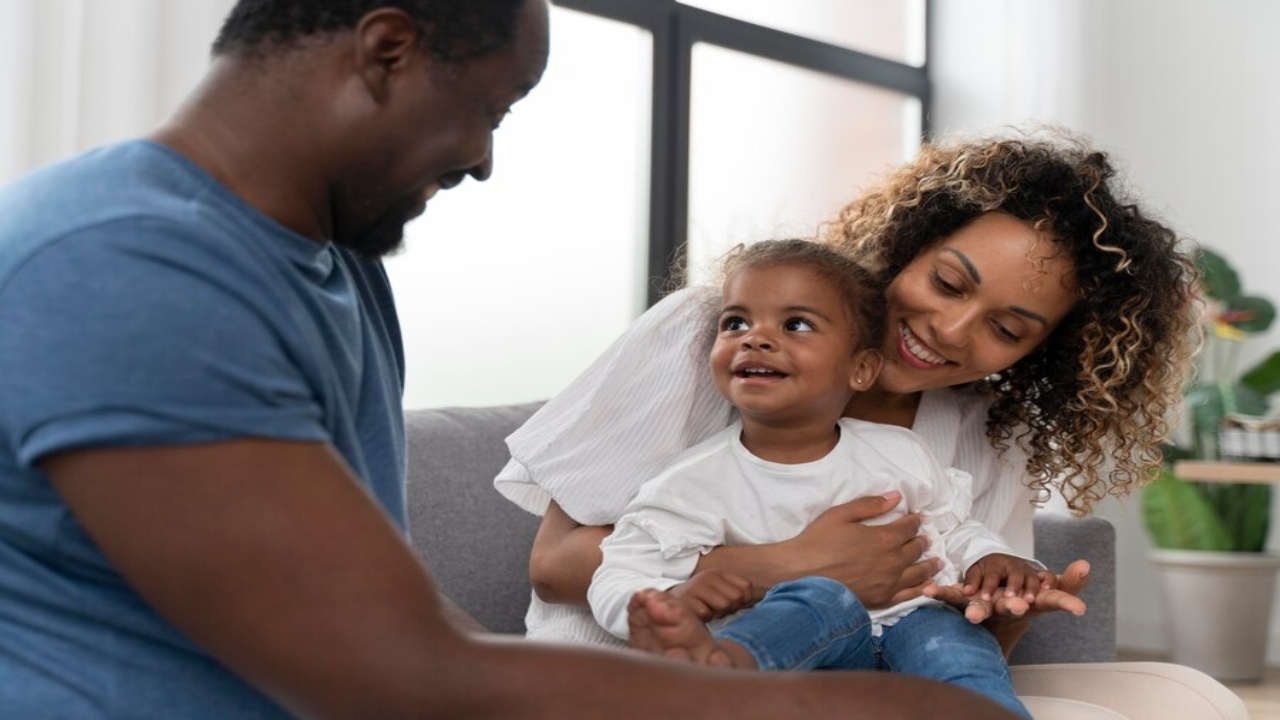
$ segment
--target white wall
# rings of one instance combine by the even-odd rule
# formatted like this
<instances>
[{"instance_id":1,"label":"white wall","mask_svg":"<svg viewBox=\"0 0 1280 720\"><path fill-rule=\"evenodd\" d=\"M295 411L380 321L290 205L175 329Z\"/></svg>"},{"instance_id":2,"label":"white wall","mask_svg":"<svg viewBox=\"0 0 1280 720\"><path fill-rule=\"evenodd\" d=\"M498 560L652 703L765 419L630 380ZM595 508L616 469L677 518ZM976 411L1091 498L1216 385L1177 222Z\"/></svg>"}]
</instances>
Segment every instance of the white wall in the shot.
<instances>
[{"instance_id":1,"label":"white wall","mask_svg":"<svg viewBox=\"0 0 1280 720\"><path fill-rule=\"evenodd\" d=\"M1064 123L1084 131L1120 158L1141 198L1187 238L1222 251L1239 269L1246 291L1280 300L1280 215L1272 210L1277 201L1280 133L1280 44L1274 41L1280 25L1280 4L1269 0L1122 0L936 0L932 65L936 86L935 129L978 128L1033 119ZM1158 580L1144 556L1149 543L1140 523L1137 498L1125 503L1110 501L1100 511L1118 525L1119 641L1122 647L1158 651L1166 648ZM1256 358L1280 346L1280 329L1274 328L1247 351ZM1280 665L1280 640L1272 637L1268 658ZM1280 634L1280 623L1273 623L1273 635Z\"/></svg>"}]
</instances>

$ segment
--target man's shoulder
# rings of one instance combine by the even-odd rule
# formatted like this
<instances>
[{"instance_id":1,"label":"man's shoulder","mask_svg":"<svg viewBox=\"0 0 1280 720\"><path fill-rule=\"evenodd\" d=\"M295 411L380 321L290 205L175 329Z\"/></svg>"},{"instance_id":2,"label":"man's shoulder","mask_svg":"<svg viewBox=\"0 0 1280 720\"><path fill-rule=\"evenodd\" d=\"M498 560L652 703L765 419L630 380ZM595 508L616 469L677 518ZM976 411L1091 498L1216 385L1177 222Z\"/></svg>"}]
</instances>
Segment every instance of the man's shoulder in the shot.
<instances>
[{"instance_id":1,"label":"man's shoulder","mask_svg":"<svg viewBox=\"0 0 1280 720\"><path fill-rule=\"evenodd\" d=\"M5 212L0 217L0 223L15 215L22 216L24 212L60 216L70 216L69 208L88 208L148 197L157 190L178 183L199 182L201 171L177 153L157 143L139 138L94 148L72 157L42 166L22 176L0 189L0 206ZM39 203L22 203L30 199L39 199Z\"/></svg>"},{"instance_id":2,"label":"man's shoulder","mask_svg":"<svg viewBox=\"0 0 1280 720\"><path fill-rule=\"evenodd\" d=\"M138 140L101 147L32 172L0 190L0 275L69 238L93 236L94 242L109 243L114 239L125 241L139 234L133 228L199 234L200 225L189 221L191 205L183 199L191 197L200 181L195 169L154 143ZM131 228L128 232L118 231L122 226Z\"/></svg>"}]
</instances>

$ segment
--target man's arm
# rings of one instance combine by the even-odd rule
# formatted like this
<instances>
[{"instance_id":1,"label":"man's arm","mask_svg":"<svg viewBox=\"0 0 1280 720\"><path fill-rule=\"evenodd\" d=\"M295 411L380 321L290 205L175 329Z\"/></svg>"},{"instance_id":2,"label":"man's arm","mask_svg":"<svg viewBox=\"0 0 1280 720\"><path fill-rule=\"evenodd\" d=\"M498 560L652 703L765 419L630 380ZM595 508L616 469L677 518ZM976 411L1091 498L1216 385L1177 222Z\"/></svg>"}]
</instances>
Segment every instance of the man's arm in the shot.
<instances>
[{"instance_id":1,"label":"man's arm","mask_svg":"<svg viewBox=\"0 0 1280 720\"><path fill-rule=\"evenodd\" d=\"M487 628L474 618L464 609L458 605L446 595L440 594L439 599L443 616L455 629L468 633L482 633L489 632Z\"/></svg>"},{"instance_id":2,"label":"man's arm","mask_svg":"<svg viewBox=\"0 0 1280 720\"><path fill-rule=\"evenodd\" d=\"M934 718L940 703L953 718L1004 718L1004 712L968 691L919 679L884 674L830 673L760 675L691 667L636 654L521 643L500 643L461 634L444 620L433 583L409 547L331 449L319 444L243 439L226 443L156 448L76 450L51 456L40 463L83 527L132 586L169 621L239 675L303 718L392 717L515 718L557 716L645 718L687 715L708 718L808 718L858 709L867 718Z\"/></svg>"}]
</instances>

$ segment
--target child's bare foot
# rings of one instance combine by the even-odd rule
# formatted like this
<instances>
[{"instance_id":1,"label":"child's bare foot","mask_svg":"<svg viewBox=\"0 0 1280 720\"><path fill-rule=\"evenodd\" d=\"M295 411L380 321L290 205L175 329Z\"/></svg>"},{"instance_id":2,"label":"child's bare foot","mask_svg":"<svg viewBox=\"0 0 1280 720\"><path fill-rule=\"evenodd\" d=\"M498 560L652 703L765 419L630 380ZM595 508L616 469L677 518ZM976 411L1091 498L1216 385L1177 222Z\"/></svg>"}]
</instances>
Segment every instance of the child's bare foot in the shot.
<instances>
[{"instance_id":1,"label":"child's bare foot","mask_svg":"<svg viewBox=\"0 0 1280 720\"><path fill-rule=\"evenodd\" d=\"M634 649L696 664L720 667L754 667L753 658L740 646L730 641L719 641L712 636L703 623L690 608L670 593L650 589L637 592L632 598L628 606L630 634L629 646Z\"/></svg>"}]
</instances>

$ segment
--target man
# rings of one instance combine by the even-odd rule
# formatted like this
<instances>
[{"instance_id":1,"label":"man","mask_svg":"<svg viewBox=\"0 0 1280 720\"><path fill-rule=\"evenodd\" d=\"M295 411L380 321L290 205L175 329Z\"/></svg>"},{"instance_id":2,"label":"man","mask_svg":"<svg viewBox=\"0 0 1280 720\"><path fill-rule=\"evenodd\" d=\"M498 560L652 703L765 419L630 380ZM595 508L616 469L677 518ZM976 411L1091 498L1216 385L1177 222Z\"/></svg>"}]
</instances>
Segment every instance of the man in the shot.
<instances>
[{"instance_id":1,"label":"man","mask_svg":"<svg viewBox=\"0 0 1280 720\"><path fill-rule=\"evenodd\" d=\"M503 717L809 717L856 712L879 718L936 716L942 702L948 717L1003 717L997 708L956 688L884 675L753 675L698 669L644 656L489 641L460 633L445 620L431 580L403 539L402 351L391 295L377 258L399 244L404 225L439 191L492 172L492 133L505 113L540 80L547 53L546 0L241 0L221 30L208 76L183 107L149 138L108 147L34 173L0 193L0 711L0 717Z\"/></svg>"}]
</instances>

